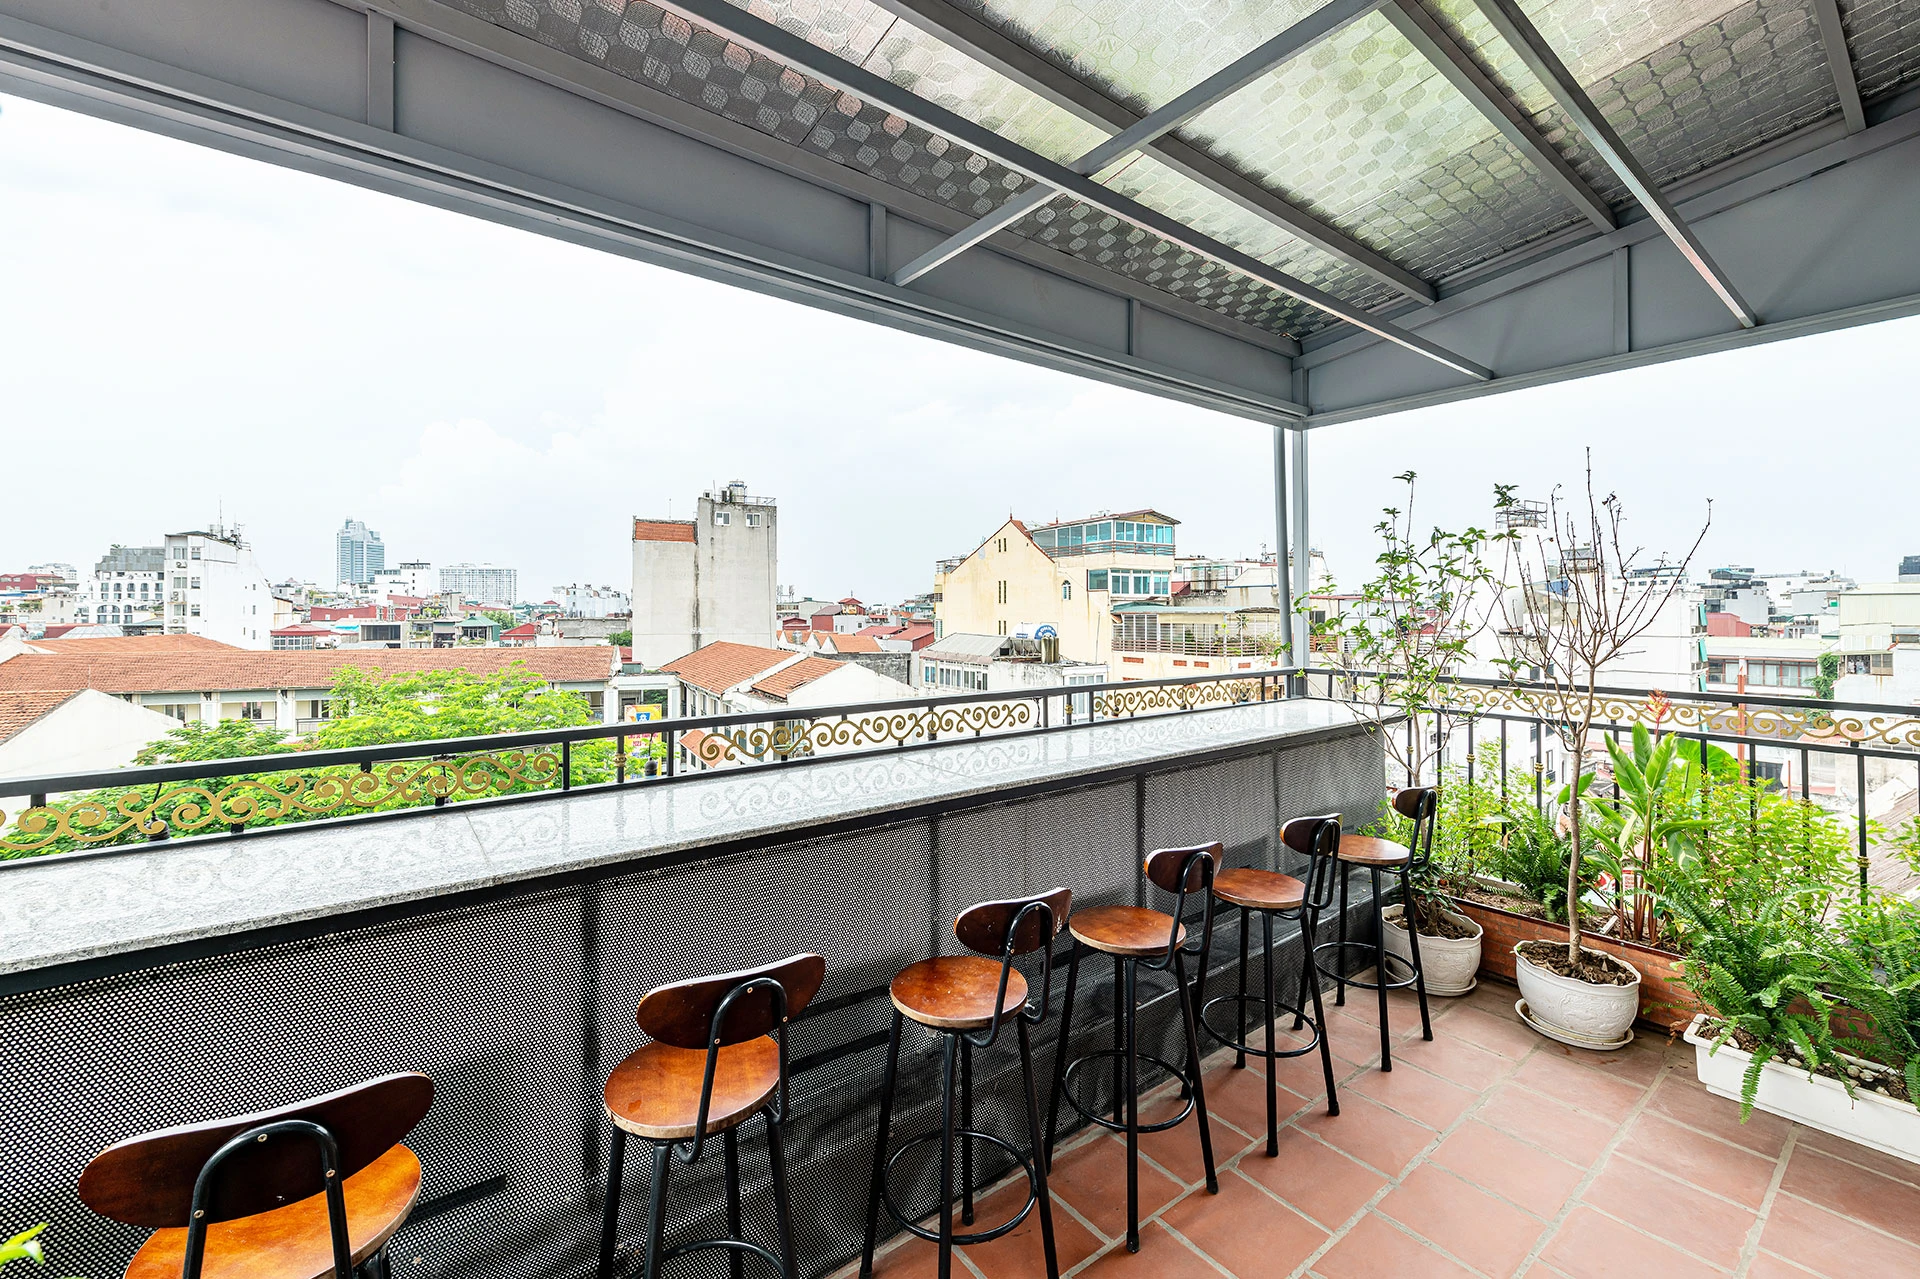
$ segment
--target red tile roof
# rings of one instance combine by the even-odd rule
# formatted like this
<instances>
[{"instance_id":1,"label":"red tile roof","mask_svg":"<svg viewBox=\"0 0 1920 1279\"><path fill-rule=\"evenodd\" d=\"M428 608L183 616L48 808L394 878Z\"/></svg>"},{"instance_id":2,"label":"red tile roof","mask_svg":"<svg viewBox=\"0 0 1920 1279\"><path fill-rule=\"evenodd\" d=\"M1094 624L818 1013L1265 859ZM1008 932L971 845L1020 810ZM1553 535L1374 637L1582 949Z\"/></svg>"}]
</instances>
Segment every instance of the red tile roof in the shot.
<instances>
[{"instance_id":1,"label":"red tile roof","mask_svg":"<svg viewBox=\"0 0 1920 1279\"><path fill-rule=\"evenodd\" d=\"M633 541L694 543L696 539L696 526L694 521L668 521L635 519L633 525Z\"/></svg>"},{"instance_id":2,"label":"red tile roof","mask_svg":"<svg viewBox=\"0 0 1920 1279\"><path fill-rule=\"evenodd\" d=\"M0 692L0 742L6 741L32 725L77 695L79 690Z\"/></svg>"},{"instance_id":3,"label":"red tile roof","mask_svg":"<svg viewBox=\"0 0 1920 1279\"><path fill-rule=\"evenodd\" d=\"M610 679L613 654L604 646L539 649L511 648L289 650L268 652L227 649L207 652L22 654L0 663L0 691L92 688L111 693L210 691L328 687L337 672L348 667L388 674L460 669L487 675L518 662L552 683L590 683Z\"/></svg>"},{"instance_id":4,"label":"red tile roof","mask_svg":"<svg viewBox=\"0 0 1920 1279\"><path fill-rule=\"evenodd\" d=\"M503 632L501 637L518 639L525 638L535 638L539 633L538 625L530 622L510 629Z\"/></svg>"},{"instance_id":5,"label":"red tile roof","mask_svg":"<svg viewBox=\"0 0 1920 1279\"><path fill-rule=\"evenodd\" d=\"M800 688L840 669L842 664L825 657L810 656L751 685L754 692L783 701Z\"/></svg>"},{"instance_id":6,"label":"red tile roof","mask_svg":"<svg viewBox=\"0 0 1920 1279\"><path fill-rule=\"evenodd\" d=\"M871 653L883 651L877 639L869 635L821 632L822 647L828 647L839 653Z\"/></svg>"},{"instance_id":7,"label":"red tile roof","mask_svg":"<svg viewBox=\"0 0 1920 1279\"><path fill-rule=\"evenodd\" d=\"M189 651L238 652L246 651L208 637L182 634L157 634L144 636L110 636L42 639L27 641L29 648L52 653L85 653L148 654Z\"/></svg>"},{"instance_id":8,"label":"red tile roof","mask_svg":"<svg viewBox=\"0 0 1920 1279\"><path fill-rule=\"evenodd\" d=\"M678 676L685 682L716 695L793 658L793 652L723 641L710 644L662 665L661 670Z\"/></svg>"}]
</instances>

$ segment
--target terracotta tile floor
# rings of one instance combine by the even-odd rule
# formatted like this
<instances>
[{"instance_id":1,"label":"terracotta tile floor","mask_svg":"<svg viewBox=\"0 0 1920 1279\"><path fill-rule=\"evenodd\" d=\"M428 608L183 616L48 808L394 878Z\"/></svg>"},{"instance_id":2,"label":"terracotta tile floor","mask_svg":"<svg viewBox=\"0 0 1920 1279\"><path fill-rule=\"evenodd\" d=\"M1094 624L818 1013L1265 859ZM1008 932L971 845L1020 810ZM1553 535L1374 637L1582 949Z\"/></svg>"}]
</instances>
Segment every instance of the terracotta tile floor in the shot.
<instances>
[{"instance_id":1,"label":"terracotta tile floor","mask_svg":"<svg viewBox=\"0 0 1920 1279\"><path fill-rule=\"evenodd\" d=\"M1194 1124L1143 1142L1141 1253L1124 1250L1124 1142L1103 1132L1079 1135L1056 1156L1056 1230L1062 1275L1167 1279L1457 1275L1648 1279L1732 1274L1767 1279L1920 1277L1920 1168L1757 1112L1744 1126L1733 1104L1708 1095L1694 1078L1692 1048L1644 1036L1621 1054L1586 1054L1539 1039L1516 1021L1513 988L1489 982L1465 999L1433 1001L1435 1041L1423 1042L1412 998L1393 995L1394 1071L1376 1071L1377 1019L1370 1001L1331 1016L1342 1111L1326 1116L1317 1056L1280 1063L1280 1155L1265 1155L1265 1084L1255 1062L1236 1072L1224 1051L1209 1058L1207 1079L1221 1194L1206 1194ZM1009 1237L955 1254L959 1279L1043 1279L1036 1215ZM903 1235L875 1264L881 1279L931 1279L936 1273L934 1246ZM1016 1198L1009 1187L984 1204L982 1223Z\"/></svg>"}]
</instances>

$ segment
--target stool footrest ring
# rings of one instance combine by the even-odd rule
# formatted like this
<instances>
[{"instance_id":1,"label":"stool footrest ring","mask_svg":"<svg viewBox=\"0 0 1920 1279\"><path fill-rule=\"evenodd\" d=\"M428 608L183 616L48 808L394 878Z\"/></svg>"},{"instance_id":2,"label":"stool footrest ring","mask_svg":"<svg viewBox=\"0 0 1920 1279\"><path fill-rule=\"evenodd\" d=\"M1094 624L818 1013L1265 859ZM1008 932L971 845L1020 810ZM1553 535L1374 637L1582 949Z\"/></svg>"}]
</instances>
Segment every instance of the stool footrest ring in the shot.
<instances>
[{"instance_id":1,"label":"stool footrest ring","mask_svg":"<svg viewBox=\"0 0 1920 1279\"><path fill-rule=\"evenodd\" d=\"M1018 1227L1032 1211L1038 1200L1037 1180L1032 1162L1024 1157L1008 1142L992 1134L974 1130L955 1128L955 1139L979 1139L1004 1150L1024 1172L1028 1182L1028 1197L1018 1212L1008 1220L990 1229L951 1235L951 1242L956 1246L968 1246L997 1239ZM942 1140L943 1133L935 1131L911 1139L897 1148L887 1162L886 1176L881 1185L881 1200L889 1214L908 1232L920 1238L937 1243L941 1238L938 1232L925 1229L901 1210L892 1196L891 1183L894 1165L910 1150L917 1146ZM938 1203L922 1216L931 1216L940 1210Z\"/></svg>"},{"instance_id":2,"label":"stool footrest ring","mask_svg":"<svg viewBox=\"0 0 1920 1279\"><path fill-rule=\"evenodd\" d=\"M1070 1106L1086 1120L1114 1132L1128 1132L1127 1125L1093 1113L1084 1107L1074 1093L1071 1083L1074 1071L1091 1061L1126 1056L1125 1051L1108 1049L1088 1053L1068 1064L1061 1077L1060 1092ZM1179 1126L1193 1111L1192 1081L1185 1070L1176 1068L1166 1060L1144 1054L1136 1054L1137 1059L1157 1065L1182 1082L1187 1095L1185 1104L1179 1112L1170 1118L1156 1123L1140 1125L1136 1131L1141 1134L1161 1132Z\"/></svg>"},{"instance_id":3,"label":"stool footrest ring","mask_svg":"<svg viewBox=\"0 0 1920 1279\"><path fill-rule=\"evenodd\" d=\"M1349 941L1330 941L1317 944L1313 949L1313 960L1316 972L1346 985L1368 990L1379 990L1382 984L1375 980L1346 975L1344 957L1333 966L1323 963L1320 957L1322 951L1361 950L1370 960L1377 955L1375 944L1371 942ZM1396 964L1408 974L1402 978L1389 978L1384 984L1387 990L1412 988L1418 980L1418 974L1411 964L1401 957L1387 951L1381 959L1390 972Z\"/></svg>"},{"instance_id":4,"label":"stool footrest ring","mask_svg":"<svg viewBox=\"0 0 1920 1279\"><path fill-rule=\"evenodd\" d=\"M1257 994L1240 995L1229 993L1209 999L1201 1008L1198 1020L1201 1030L1222 1046L1268 1060L1287 1059L1306 1055L1317 1050L1322 1032L1316 1019L1309 1013L1278 1000L1273 1004L1276 1023L1282 1014L1299 1018L1314 1032L1303 1045L1292 1049L1280 1050L1270 1047L1262 1049L1222 1033L1208 1022L1207 1015L1215 1005L1225 1003L1259 1005L1264 1020L1264 997Z\"/></svg>"},{"instance_id":5,"label":"stool footrest ring","mask_svg":"<svg viewBox=\"0 0 1920 1279\"><path fill-rule=\"evenodd\" d=\"M777 1255L767 1248L749 1241L726 1238L682 1243L663 1250L660 1257L661 1263L692 1253L706 1250L727 1249L754 1254L768 1262L778 1274L783 1270L783 1264Z\"/></svg>"}]
</instances>

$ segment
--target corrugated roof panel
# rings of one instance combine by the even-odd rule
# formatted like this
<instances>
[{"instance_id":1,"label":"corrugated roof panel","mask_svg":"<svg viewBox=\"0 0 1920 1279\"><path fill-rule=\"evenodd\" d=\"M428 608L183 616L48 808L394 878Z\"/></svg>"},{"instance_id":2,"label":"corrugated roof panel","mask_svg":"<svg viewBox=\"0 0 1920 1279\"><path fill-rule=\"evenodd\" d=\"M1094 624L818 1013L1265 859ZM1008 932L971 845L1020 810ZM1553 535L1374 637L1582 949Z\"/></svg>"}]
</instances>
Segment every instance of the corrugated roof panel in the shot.
<instances>
[{"instance_id":1,"label":"corrugated roof panel","mask_svg":"<svg viewBox=\"0 0 1920 1279\"><path fill-rule=\"evenodd\" d=\"M1908 87L1920 79L1920 0L1841 0L1840 9L1861 96L1868 101Z\"/></svg>"}]
</instances>

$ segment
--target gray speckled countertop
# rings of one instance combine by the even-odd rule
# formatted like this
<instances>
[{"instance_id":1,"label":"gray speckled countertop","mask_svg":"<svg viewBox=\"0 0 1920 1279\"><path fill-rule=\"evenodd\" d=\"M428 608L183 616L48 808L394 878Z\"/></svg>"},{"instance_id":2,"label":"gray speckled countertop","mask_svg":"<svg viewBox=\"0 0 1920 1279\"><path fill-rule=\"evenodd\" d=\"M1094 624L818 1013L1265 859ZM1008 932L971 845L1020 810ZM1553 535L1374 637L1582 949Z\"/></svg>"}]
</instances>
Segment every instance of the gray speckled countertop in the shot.
<instances>
[{"instance_id":1,"label":"gray speckled countertop","mask_svg":"<svg viewBox=\"0 0 1920 1279\"><path fill-rule=\"evenodd\" d=\"M1354 712L1336 703L1298 700L1109 723L1025 737L980 739L906 753L857 756L784 769L729 772L663 785L374 822L161 844L113 856L47 861L0 869L0 973L9 973L313 919L593 866L753 838L777 839L816 825L1183 755L1355 725Z\"/></svg>"}]
</instances>

